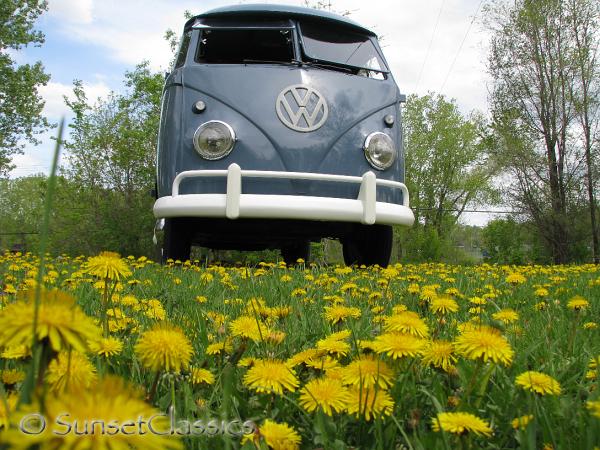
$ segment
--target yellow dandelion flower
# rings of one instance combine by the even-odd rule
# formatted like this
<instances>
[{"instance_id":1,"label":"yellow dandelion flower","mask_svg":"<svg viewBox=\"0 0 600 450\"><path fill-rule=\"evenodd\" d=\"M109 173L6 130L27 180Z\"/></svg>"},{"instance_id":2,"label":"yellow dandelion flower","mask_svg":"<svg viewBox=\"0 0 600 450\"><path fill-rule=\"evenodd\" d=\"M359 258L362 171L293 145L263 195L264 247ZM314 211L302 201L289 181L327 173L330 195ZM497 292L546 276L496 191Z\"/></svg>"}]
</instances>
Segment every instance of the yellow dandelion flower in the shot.
<instances>
[{"instance_id":1,"label":"yellow dandelion flower","mask_svg":"<svg viewBox=\"0 0 600 450\"><path fill-rule=\"evenodd\" d=\"M261 320L251 316L241 316L231 322L230 327L232 336L248 338L256 342L260 342L266 339L267 336L270 332Z\"/></svg>"},{"instance_id":2,"label":"yellow dandelion flower","mask_svg":"<svg viewBox=\"0 0 600 450\"><path fill-rule=\"evenodd\" d=\"M542 395L550 394L551 395L559 395L561 392L561 387L558 381L546 374L535 371L526 371L517 376L514 383L526 390Z\"/></svg>"},{"instance_id":3,"label":"yellow dandelion flower","mask_svg":"<svg viewBox=\"0 0 600 450\"><path fill-rule=\"evenodd\" d=\"M313 348L309 348L298 353L289 358L285 363L290 367L294 367L307 361L318 356L323 353L323 352Z\"/></svg>"},{"instance_id":4,"label":"yellow dandelion flower","mask_svg":"<svg viewBox=\"0 0 600 450\"><path fill-rule=\"evenodd\" d=\"M188 367L193 353L192 345L186 335L177 327L164 324L164 325L159 324L149 330L144 332L139 338L135 346L135 353L144 366L156 372L161 371L174 372L178 372Z\"/></svg>"},{"instance_id":5,"label":"yellow dandelion flower","mask_svg":"<svg viewBox=\"0 0 600 450\"><path fill-rule=\"evenodd\" d=\"M329 323L335 324L343 321L350 317L355 318L359 318L361 315L361 310L355 307L348 307L341 305L336 305L334 306L324 308L325 311L324 316Z\"/></svg>"},{"instance_id":6,"label":"yellow dandelion flower","mask_svg":"<svg viewBox=\"0 0 600 450\"><path fill-rule=\"evenodd\" d=\"M478 306L482 306L486 304L487 302L487 300L481 297L471 297L469 300L469 302L473 304Z\"/></svg>"},{"instance_id":7,"label":"yellow dandelion flower","mask_svg":"<svg viewBox=\"0 0 600 450\"><path fill-rule=\"evenodd\" d=\"M372 355L362 355L343 368L343 374L342 376L344 384L359 387L368 388L377 386L381 389L386 389L393 384L394 375L392 369L383 361Z\"/></svg>"},{"instance_id":8,"label":"yellow dandelion flower","mask_svg":"<svg viewBox=\"0 0 600 450\"><path fill-rule=\"evenodd\" d=\"M493 314L492 313L492 318L501 322L505 324L509 324L518 320L520 315L512 309L508 308L507 309L503 309Z\"/></svg>"},{"instance_id":9,"label":"yellow dandelion flower","mask_svg":"<svg viewBox=\"0 0 600 450\"><path fill-rule=\"evenodd\" d=\"M375 341L373 340L358 340L357 343L358 347L363 350L371 351L375 351Z\"/></svg>"},{"instance_id":10,"label":"yellow dandelion flower","mask_svg":"<svg viewBox=\"0 0 600 450\"><path fill-rule=\"evenodd\" d=\"M318 370L327 371L339 366L339 362L335 359L328 356L323 356L321 357L317 357L309 359L305 362L305 365Z\"/></svg>"},{"instance_id":11,"label":"yellow dandelion flower","mask_svg":"<svg viewBox=\"0 0 600 450\"><path fill-rule=\"evenodd\" d=\"M432 312L438 314L445 314L457 312L459 308L457 302L452 298L448 296L440 296L431 300L430 306L429 307Z\"/></svg>"},{"instance_id":12,"label":"yellow dandelion flower","mask_svg":"<svg viewBox=\"0 0 600 450\"><path fill-rule=\"evenodd\" d=\"M309 412L313 412L317 409L323 410L325 414L332 416L334 412L340 413L346 408L348 400L348 392L347 388L343 386L341 380L327 377L315 379L308 382L300 391L300 395L299 402L302 407Z\"/></svg>"},{"instance_id":13,"label":"yellow dandelion flower","mask_svg":"<svg viewBox=\"0 0 600 450\"><path fill-rule=\"evenodd\" d=\"M85 355L75 351L61 351L55 359L50 362L46 377L47 382L53 392L60 393L88 388L92 383L96 381L96 369Z\"/></svg>"},{"instance_id":14,"label":"yellow dandelion flower","mask_svg":"<svg viewBox=\"0 0 600 450\"><path fill-rule=\"evenodd\" d=\"M233 346L228 342L217 342L208 345L205 350L206 355L218 355L222 353L229 353L233 350Z\"/></svg>"},{"instance_id":15,"label":"yellow dandelion flower","mask_svg":"<svg viewBox=\"0 0 600 450\"><path fill-rule=\"evenodd\" d=\"M512 420L511 424L513 428L513 429L518 430L518 429L523 430L526 428L529 423L533 420L534 416L532 415L525 415L516 418Z\"/></svg>"},{"instance_id":16,"label":"yellow dandelion flower","mask_svg":"<svg viewBox=\"0 0 600 450\"><path fill-rule=\"evenodd\" d=\"M13 385L19 383L25 379L25 374L22 370L14 369L7 369L0 371L0 380L6 385Z\"/></svg>"},{"instance_id":17,"label":"yellow dandelion flower","mask_svg":"<svg viewBox=\"0 0 600 450\"><path fill-rule=\"evenodd\" d=\"M305 289L299 288L295 288L291 293L291 297L302 297L307 295L307 291Z\"/></svg>"},{"instance_id":18,"label":"yellow dandelion flower","mask_svg":"<svg viewBox=\"0 0 600 450\"><path fill-rule=\"evenodd\" d=\"M0 355L1 358L6 359L20 359L25 358L31 356L31 351L28 345L22 344L21 345L9 346L4 349Z\"/></svg>"},{"instance_id":19,"label":"yellow dandelion flower","mask_svg":"<svg viewBox=\"0 0 600 450\"><path fill-rule=\"evenodd\" d=\"M534 305L534 309L537 311L542 311L546 309L548 305L548 303L544 301L540 302L539 302Z\"/></svg>"},{"instance_id":20,"label":"yellow dandelion flower","mask_svg":"<svg viewBox=\"0 0 600 450\"><path fill-rule=\"evenodd\" d=\"M594 417L600 418L600 400L588 400L586 404L587 408Z\"/></svg>"},{"instance_id":21,"label":"yellow dandelion flower","mask_svg":"<svg viewBox=\"0 0 600 450\"><path fill-rule=\"evenodd\" d=\"M455 352L469 359L481 359L486 363L489 359L495 363L501 363L507 366L511 364L514 354L514 352L506 338L497 330L490 327L483 327L476 329L466 331L457 337L454 343Z\"/></svg>"},{"instance_id":22,"label":"yellow dandelion flower","mask_svg":"<svg viewBox=\"0 0 600 450\"><path fill-rule=\"evenodd\" d=\"M118 280L129 277L132 273L127 264L120 256L119 254L112 252L101 252L98 256L90 257L82 268L84 272L102 279Z\"/></svg>"},{"instance_id":23,"label":"yellow dandelion flower","mask_svg":"<svg viewBox=\"0 0 600 450\"><path fill-rule=\"evenodd\" d=\"M429 333L429 329L426 323L419 317L417 313L410 311L407 311L395 314L386 318L385 330L391 332L393 331L412 334L419 337L424 338L428 337Z\"/></svg>"},{"instance_id":24,"label":"yellow dandelion flower","mask_svg":"<svg viewBox=\"0 0 600 450\"><path fill-rule=\"evenodd\" d=\"M265 336L265 340L272 343L277 344L281 344L284 340L286 336L286 332L272 330Z\"/></svg>"},{"instance_id":25,"label":"yellow dandelion flower","mask_svg":"<svg viewBox=\"0 0 600 450\"><path fill-rule=\"evenodd\" d=\"M515 272L511 272L510 274L506 276L505 281L508 283L516 285L525 283L527 280L525 276L524 276L520 273Z\"/></svg>"},{"instance_id":26,"label":"yellow dandelion flower","mask_svg":"<svg viewBox=\"0 0 600 450\"><path fill-rule=\"evenodd\" d=\"M428 343L423 350L422 355L422 360L423 364L432 366L439 369L449 372L453 369L457 359L454 354L454 348L451 342L443 340L436 340Z\"/></svg>"},{"instance_id":27,"label":"yellow dandelion flower","mask_svg":"<svg viewBox=\"0 0 600 450\"><path fill-rule=\"evenodd\" d=\"M237 364L238 367L250 367L255 363L256 359L257 358L251 357L244 357L239 360Z\"/></svg>"},{"instance_id":28,"label":"yellow dandelion flower","mask_svg":"<svg viewBox=\"0 0 600 450\"><path fill-rule=\"evenodd\" d=\"M567 307L572 310L577 311L585 310L589 307L589 303L587 300L580 296L575 296L569 300L567 304Z\"/></svg>"},{"instance_id":29,"label":"yellow dandelion flower","mask_svg":"<svg viewBox=\"0 0 600 450\"><path fill-rule=\"evenodd\" d=\"M545 288L539 287L541 288L537 288L534 292L535 295L539 297L545 297L549 295L549 291Z\"/></svg>"},{"instance_id":30,"label":"yellow dandelion flower","mask_svg":"<svg viewBox=\"0 0 600 450\"><path fill-rule=\"evenodd\" d=\"M286 423L277 423L267 418L259 428L259 434L264 440L267 445L273 450L298 450L301 442L301 437L294 429Z\"/></svg>"},{"instance_id":31,"label":"yellow dandelion flower","mask_svg":"<svg viewBox=\"0 0 600 450\"><path fill-rule=\"evenodd\" d=\"M326 339L331 340L343 340L348 339L351 335L352 334L350 330L346 329L339 331L328 335L327 337L326 335Z\"/></svg>"},{"instance_id":32,"label":"yellow dandelion flower","mask_svg":"<svg viewBox=\"0 0 600 450\"><path fill-rule=\"evenodd\" d=\"M40 434L24 434L19 428L19 422L23 416L41 411L39 404L23 405L11 417L11 425L2 436L4 442L8 443L11 449L43 448L70 449L125 449L136 448L148 450L173 450L182 448L181 441L176 437L170 435L168 419L142 400L143 391L128 384L123 380L114 376L107 376L91 388L79 390L74 395L65 395L57 394L46 397L44 415L48 424L54 424L61 420L71 424L71 432L58 435L54 431L65 431L66 425L55 428L49 426ZM110 423L122 426L128 422L133 425L125 429L128 433L111 433ZM152 432L146 421L139 425L135 421L139 417L145 418L156 417L152 421L152 429L162 434ZM74 433L75 423L79 432L88 429L88 433ZM101 433L102 421L105 425L106 433Z\"/></svg>"},{"instance_id":33,"label":"yellow dandelion flower","mask_svg":"<svg viewBox=\"0 0 600 450\"><path fill-rule=\"evenodd\" d=\"M160 300L156 299L150 299L143 302L142 307L143 305L143 312L145 316L151 319L160 320L165 320L166 316L166 312Z\"/></svg>"},{"instance_id":34,"label":"yellow dandelion flower","mask_svg":"<svg viewBox=\"0 0 600 450\"><path fill-rule=\"evenodd\" d=\"M595 322L587 322L583 324L583 328L587 330L597 329L598 328L598 324Z\"/></svg>"},{"instance_id":35,"label":"yellow dandelion flower","mask_svg":"<svg viewBox=\"0 0 600 450\"><path fill-rule=\"evenodd\" d=\"M443 431L458 435L469 433L489 437L493 432L488 423L484 420L470 413L462 412L445 412L437 414L437 417L432 419L432 427L435 432Z\"/></svg>"},{"instance_id":36,"label":"yellow dandelion flower","mask_svg":"<svg viewBox=\"0 0 600 450\"><path fill-rule=\"evenodd\" d=\"M87 349L87 341L97 340L102 334L99 328L90 317L85 314L75 302L75 298L65 293L55 290L42 292L39 305L36 333L39 341L48 339L50 345L55 352L69 347L84 353ZM0 310L0 347L10 347L22 345L29 346L31 342L31 335L33 327L35 306L35 291L27 291L20 299Z\"/></svg>"},{"instance_id":37,"label":"yellow dandelion flower","mask_svg":"<svg viewBox=\"0 0 600 450\"><path fill-rule=\"evenodd\" d=\"M385 354L394 359L405 357L415 357L421 353L426 343L425 340L407 333L385 333L375 338L373 347L375 351L380 354Z\"/></svg>"},{"instance_id":38,"label":"yellow dandelion flower","mask_svg":"<svg viewBox=\"0 0 600 450\"><path fill-rule=\"evenodd\" d=\"M286 390L294 392L299 384L293 369L289 368L283 361L275 360L256 360L254 364L245 375L243 380L244 384L259 393L269 393L273 392L280 395Z\"/></svg>"},{"instance_id":39,"label":"yellow dandelion flower","mask_svg":"<svg viewBox=\"0 0 600 450\"><path fill-rule=\"evenodd\" d=\"M362 388L354 386L348 389L348 402L346 410L351 415L357 417L363 417L367 421L382 416L388 416L393 413L394 405L393 399L387 391L370 387L364 387Z\"/></svg>"},{"instance_id":40,"label":"yellow dandelion flower","mask_svg":"<svg viewBox=\"0 0 600 450\"><path fill-rule=\"evenodd\" d=\"M340 340L328 338L317 341L317 349L323 351L341 356L345 356L350 350L350 346L347 342Z\"/></svg>"},{"instance_id":41,"label":"yellow dandelion flower","mask_svg":"<svg viewBox=\"0 0 600 450\"><path fill-rule=\"evenodd\" d=\"M117 338L111 336L107 338L101 338L100 340L96 341L89 342L89 347L92 352L98 355L106 357L110 357L115 355L120 354L123 348L123 343Z\"/></svg>"},{"instance_id":42,"label":"yellow dandelion flower","mask_svg":"<svg viewBox=\"0 0 600 450\"><path fill-rule=\"evenodd\" d=\"M420 288L419 284L414 283L410 283L406 291L410 294L417 294L420 292Z\"/></svg>"},{"instance_id":43,"label":"yellow dandelion flower","mask_svg":"<svg viewBox=\"0 0 600 450\"><path fill-rule=\"evenodd\" d=\"M191 370L190 379L193 384L201 384L203 383L211 385L215 382L215 378L211 371L203 368L192 368Z\"/></svg>"},{"instance_id":44,"label":"yellow dandelion flower","mask_svg":"<svg viewBox=\"0 0 600 450\"><path fill-rule=\"evenodd\" d=\"M403 304L398 304L392 307L392 313L395 315L397 315L407 311L407 306Z\"/></svg>"}]
</instances>

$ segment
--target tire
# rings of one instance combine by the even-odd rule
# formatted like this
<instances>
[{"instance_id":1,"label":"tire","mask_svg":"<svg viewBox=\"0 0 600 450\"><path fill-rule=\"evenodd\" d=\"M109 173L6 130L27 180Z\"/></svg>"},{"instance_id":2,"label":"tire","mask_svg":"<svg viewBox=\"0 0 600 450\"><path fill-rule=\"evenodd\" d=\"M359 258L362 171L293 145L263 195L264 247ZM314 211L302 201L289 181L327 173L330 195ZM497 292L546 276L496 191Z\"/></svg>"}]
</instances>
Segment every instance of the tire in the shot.
<instances>
[{"instance_id":1,"label":"tire","mask_svg":"<svg viewBox=\"0 0 600 450\"><path fill-rule=\"evenodd\" d=\"M191 244L190 233L184 221L179 218L165 218L164 235L164 241L162 255L162 262L164 263L170 258L174 260L179 260L183 262L190 259Z\"/></svg>"},{"instance_id":2,"label":"tire","mask_svg":"<svg viewBox=\"0 0 600 450\"><path fill-rule=\"evenodd\" d=\"M304 260L307 264L310 258L310 241L297 241L297 242L281 247L281 254L284 260L287 265L292 265L297 264L297 260L300 258Z\"/></svg>"},{"instance_id":3,"label":"tire","mask_svg":"<svg viewBox=\"0 0 600 450\"><path fill-rule=\"evenodd\" d=\"M391 226L383 225L359 225L353 233L342 240L344 261L346 265L364 265L368 266L377 264L382 267L387 267L390 261L393 239L393 230Z\"/></svg>"}]
</instances>

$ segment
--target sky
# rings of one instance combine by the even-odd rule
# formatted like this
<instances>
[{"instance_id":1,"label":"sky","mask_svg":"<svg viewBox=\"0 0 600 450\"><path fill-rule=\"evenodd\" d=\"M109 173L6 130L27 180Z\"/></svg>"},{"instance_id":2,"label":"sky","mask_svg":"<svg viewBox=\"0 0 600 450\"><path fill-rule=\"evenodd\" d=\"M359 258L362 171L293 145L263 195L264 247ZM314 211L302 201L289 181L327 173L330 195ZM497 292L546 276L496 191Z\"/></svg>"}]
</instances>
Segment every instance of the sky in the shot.
<instances>
[{"instance_id":1,"label":"sky","mask_svg":"<svg viewBox=\"0 0 600 450\"><path fill-rule=\"evenodd\" d=\"M122 89L124 73L146 59L154 70L167 71L172 54L164 35L167 28L182 33L185 10L198 14L213 8L234 3L254 3L258 1L212 0L199 1L175 0L48 0L49 9L38 20L36 27L45 34L45 43L40 47L28 47L12 56L19 63L42 61L52 80L39 90L46 103L43 114L54 124L64 116L69 120L69 112L62 97L72 95L72 80L82 80L88 98L93 100ZM424 95L430 91L455 99L462 112L466 114L473 110L487 111L487 85L489 81L485 66L488 36L479 19L486 0L331 0L333 12L351 11L350 18L377 33L393 75L402 93ZM9 176L16 177L49 171L53 148L52 136L56 130L39 136L41 145L27 145L24 154L15 156L13 162L16 166ZM490 217L484 214L472 214L465 218L468 224L484 224ZM304 6L304 0L274 0L261 3L286 4Z\"/></svg>"}]
</instances>

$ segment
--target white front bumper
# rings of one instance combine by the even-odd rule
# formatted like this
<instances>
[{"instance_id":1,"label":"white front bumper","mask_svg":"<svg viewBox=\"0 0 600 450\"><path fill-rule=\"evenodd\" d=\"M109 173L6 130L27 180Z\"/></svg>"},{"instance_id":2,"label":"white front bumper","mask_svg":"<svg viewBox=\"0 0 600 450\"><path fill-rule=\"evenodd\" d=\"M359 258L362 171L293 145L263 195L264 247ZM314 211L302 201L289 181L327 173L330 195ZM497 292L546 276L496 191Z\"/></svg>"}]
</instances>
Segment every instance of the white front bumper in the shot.
<instances>
[{"instance_id":1,"label":"white front bumper","mask_svg":"<svg viewBox=\"0 0 600 450\"><path fill-rule=\"evenodd\" d=\"M234 219L241 218L290 219L355 222L366 224L396 224L410 226L414 223L414 215L409 206L409 197L407 188L403 183L387 180L377 179L373 171L366 172L362 177L309 173L243 170L236 164L231 164L227 170L200 170L186 171L177 175L173 183L172 196L161 197L155 202L153 211L156 218L182 217L209 217ZM242 194L242 177L298 179L353 183L360 184L358 199L305 196ZM194 177L227 177L227 190L225 194L191 194L179 195L179 185L183 179ZM377 185L401 189L403 194L403 205L376 201L376 191Z\"/></svg>"}]
</instances>

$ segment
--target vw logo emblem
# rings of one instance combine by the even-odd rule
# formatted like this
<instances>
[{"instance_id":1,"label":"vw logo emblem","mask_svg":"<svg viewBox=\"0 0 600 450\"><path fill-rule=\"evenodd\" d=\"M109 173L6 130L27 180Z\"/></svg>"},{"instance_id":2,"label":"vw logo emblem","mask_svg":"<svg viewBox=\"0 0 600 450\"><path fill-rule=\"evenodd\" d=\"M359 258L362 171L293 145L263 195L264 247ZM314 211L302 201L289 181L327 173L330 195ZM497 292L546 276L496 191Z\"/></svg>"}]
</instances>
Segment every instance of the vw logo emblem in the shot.
<instances>
[{"instance_id":1,"label":"vw logo emblem","mask_svg":"<svg viewBox=\"0 0 600 450\"><path fill-rule=\"evenodd\" d=\"M277 115L283 124L293 130L301 132L308 132L316 130L324 124L328 116L328 106L323 96L317 91L309 86L299 84L286 87L278 96L276 103L276 109Z\"/></svg>"}]
</instances>

